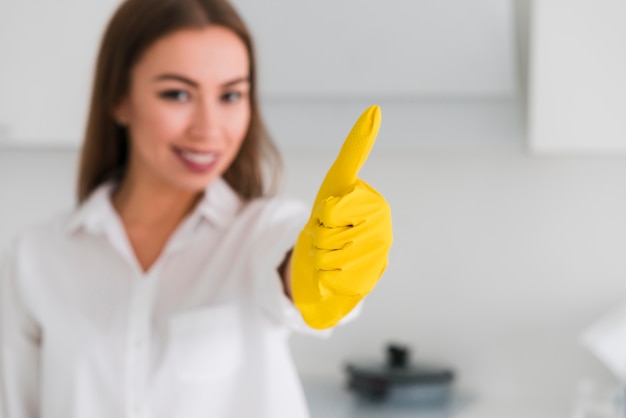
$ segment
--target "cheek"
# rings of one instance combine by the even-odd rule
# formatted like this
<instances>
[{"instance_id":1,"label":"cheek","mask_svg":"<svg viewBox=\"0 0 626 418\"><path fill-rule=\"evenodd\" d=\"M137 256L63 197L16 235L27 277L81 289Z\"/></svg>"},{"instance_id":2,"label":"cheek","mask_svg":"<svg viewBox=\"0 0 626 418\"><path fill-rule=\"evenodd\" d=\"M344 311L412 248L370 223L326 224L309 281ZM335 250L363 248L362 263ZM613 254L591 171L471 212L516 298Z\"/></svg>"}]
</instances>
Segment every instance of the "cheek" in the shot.
<instances>
[{"instance_id":1,"label":"cheek","mask_svg":"<svg viewBox=\"0 0 626 418\"><path fill-rule=\"evenodd\" d=\"M147 129L149 129L152 137L162 141L175 137L180 136L181 132L185 129L188 119L187 114L181 109L177 111L172 109L168 109L163 106L155 106L151 109L147 109L146 118Z\"/></svg>"},{"instance_id":2,"label":"cheek","mask_svg":"<svg viewBox=\"0 0 626 418\"><path fill-rule=\"evenodd\" d=\"M242 142L249 128L251 118L251 114L249 108L246 109L239 112L230 119L229 128L229 135L231 138L232 142L239 144Z\"/></svg>"},{"instance_id":3,"label":"cheek","mask_svg":"<svg viewBox=\"0 0 626 418\"><path fill-rule=\"evenodd\" d=\"M185 126L186 117L178 112L174 112L161 106L149 105L144 105L141 109L140 113L136 114L135 125L133 131L133 145L137 151L138 156L142 155L146 159L160 159L165 157L169 152L169 145L173 139L179 137Z\"/></svg>"}]
</instances>

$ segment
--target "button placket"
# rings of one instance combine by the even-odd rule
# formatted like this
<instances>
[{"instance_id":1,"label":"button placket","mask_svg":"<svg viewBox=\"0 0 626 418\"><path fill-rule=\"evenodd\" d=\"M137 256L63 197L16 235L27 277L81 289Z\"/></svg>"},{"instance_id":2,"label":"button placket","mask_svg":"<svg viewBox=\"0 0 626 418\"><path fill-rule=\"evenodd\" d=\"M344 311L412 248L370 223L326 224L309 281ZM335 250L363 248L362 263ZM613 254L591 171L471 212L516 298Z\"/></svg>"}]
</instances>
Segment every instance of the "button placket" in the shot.
<instances>
[{"instance_id":1,"label":"button placket","mask_svg":"<svg viewBox=\"0 0 626 418\"><path fill-rule=\"evenodd\" d=\"M152 301L155 271L147 276L137 276L132 282L130 316L128 331L127 356L128 374L128 404L130 408L130 415L134 417L141 417L145 413L144 400L148 373L150 350L151 323Z\"/></svg>"}]
</instances>

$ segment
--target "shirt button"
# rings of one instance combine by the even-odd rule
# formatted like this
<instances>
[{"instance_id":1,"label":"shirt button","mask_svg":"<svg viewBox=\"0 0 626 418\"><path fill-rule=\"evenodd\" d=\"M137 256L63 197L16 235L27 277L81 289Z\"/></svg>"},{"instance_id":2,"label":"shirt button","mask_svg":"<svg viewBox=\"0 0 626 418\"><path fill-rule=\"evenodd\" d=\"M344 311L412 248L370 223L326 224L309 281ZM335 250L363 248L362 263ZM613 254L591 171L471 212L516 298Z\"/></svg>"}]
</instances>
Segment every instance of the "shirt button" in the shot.
<instances>
[{"instance_id":1,"label":"shirt button","mask_svg":"<svg viewBox=\"0 0 626 418\"><path fill-rule=\"evenodd\" d=\"M137 349L141 349L143 346L143 341L141 340L136 340L135 344L135 348Z\"/></svg>"}]
</instances>

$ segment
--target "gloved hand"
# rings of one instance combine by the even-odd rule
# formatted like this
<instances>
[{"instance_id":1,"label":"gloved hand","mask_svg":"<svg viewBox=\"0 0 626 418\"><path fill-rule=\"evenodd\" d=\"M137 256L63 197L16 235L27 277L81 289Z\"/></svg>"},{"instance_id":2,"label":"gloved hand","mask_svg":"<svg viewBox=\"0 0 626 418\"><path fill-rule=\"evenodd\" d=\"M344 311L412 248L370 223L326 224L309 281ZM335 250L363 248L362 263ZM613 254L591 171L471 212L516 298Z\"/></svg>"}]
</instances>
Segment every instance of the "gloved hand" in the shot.
<instances>
[{"instance_id":1,"label":"gloved hand","mask_svg":"<svg viewBox=\"0 0 626 418\"><path fill-rule=\"evenodd\" d=\"M293 300L307 324L316 329L322 329L334 326L360 302L373 288L385 270L392 241L392 229L390 208L383 196L357 177L359 169L366 160L380 127L381 114L379 106L372 106L361 115L350 132L337 158L327 174L317 194L309 220L299 236L291 258L291 283Z\"/></svg>"}]
</instances>

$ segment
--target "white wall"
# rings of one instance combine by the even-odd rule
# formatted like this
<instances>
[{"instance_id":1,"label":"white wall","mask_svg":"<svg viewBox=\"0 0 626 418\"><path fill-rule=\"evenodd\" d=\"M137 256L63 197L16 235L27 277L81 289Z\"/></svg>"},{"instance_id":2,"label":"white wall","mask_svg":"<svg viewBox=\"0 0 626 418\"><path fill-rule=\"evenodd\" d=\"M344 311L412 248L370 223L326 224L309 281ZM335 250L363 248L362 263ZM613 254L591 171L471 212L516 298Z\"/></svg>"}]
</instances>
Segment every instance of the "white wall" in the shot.
<instances>
[{"instance_id":1,"label":"white wall","mask_svg":"<svg viewBox=\"0 0 626 418\"><path fill-rule=\"evenodd\" d=\"M459 372L461 386L487 397L508 396L529 398L531 403L543 398L559 399L566 408L572 402L578 380L588 376L599 382L612 382L612 378L594 358L579 347L576 339L580 331L609 308L626 299L626 220L626 161L622 159L532 159L519 152L409 153L377 152L376 146L361 174L387 197L393 210L395 240L388 271L367 302L362 318L324 341L296 335L292 341L298 367L305 373L324 373L340 375L342 362L354 358L378 358L388 340L407 342L416 348L420 359L453 365ZM0 192L2 196L0 223L0 249L20 228L72 204L76 163L76 151L0 150ZM310 201L334 153L291 152L286 155L287 165L286 193Z\"/></svg>"}]
</instances>

